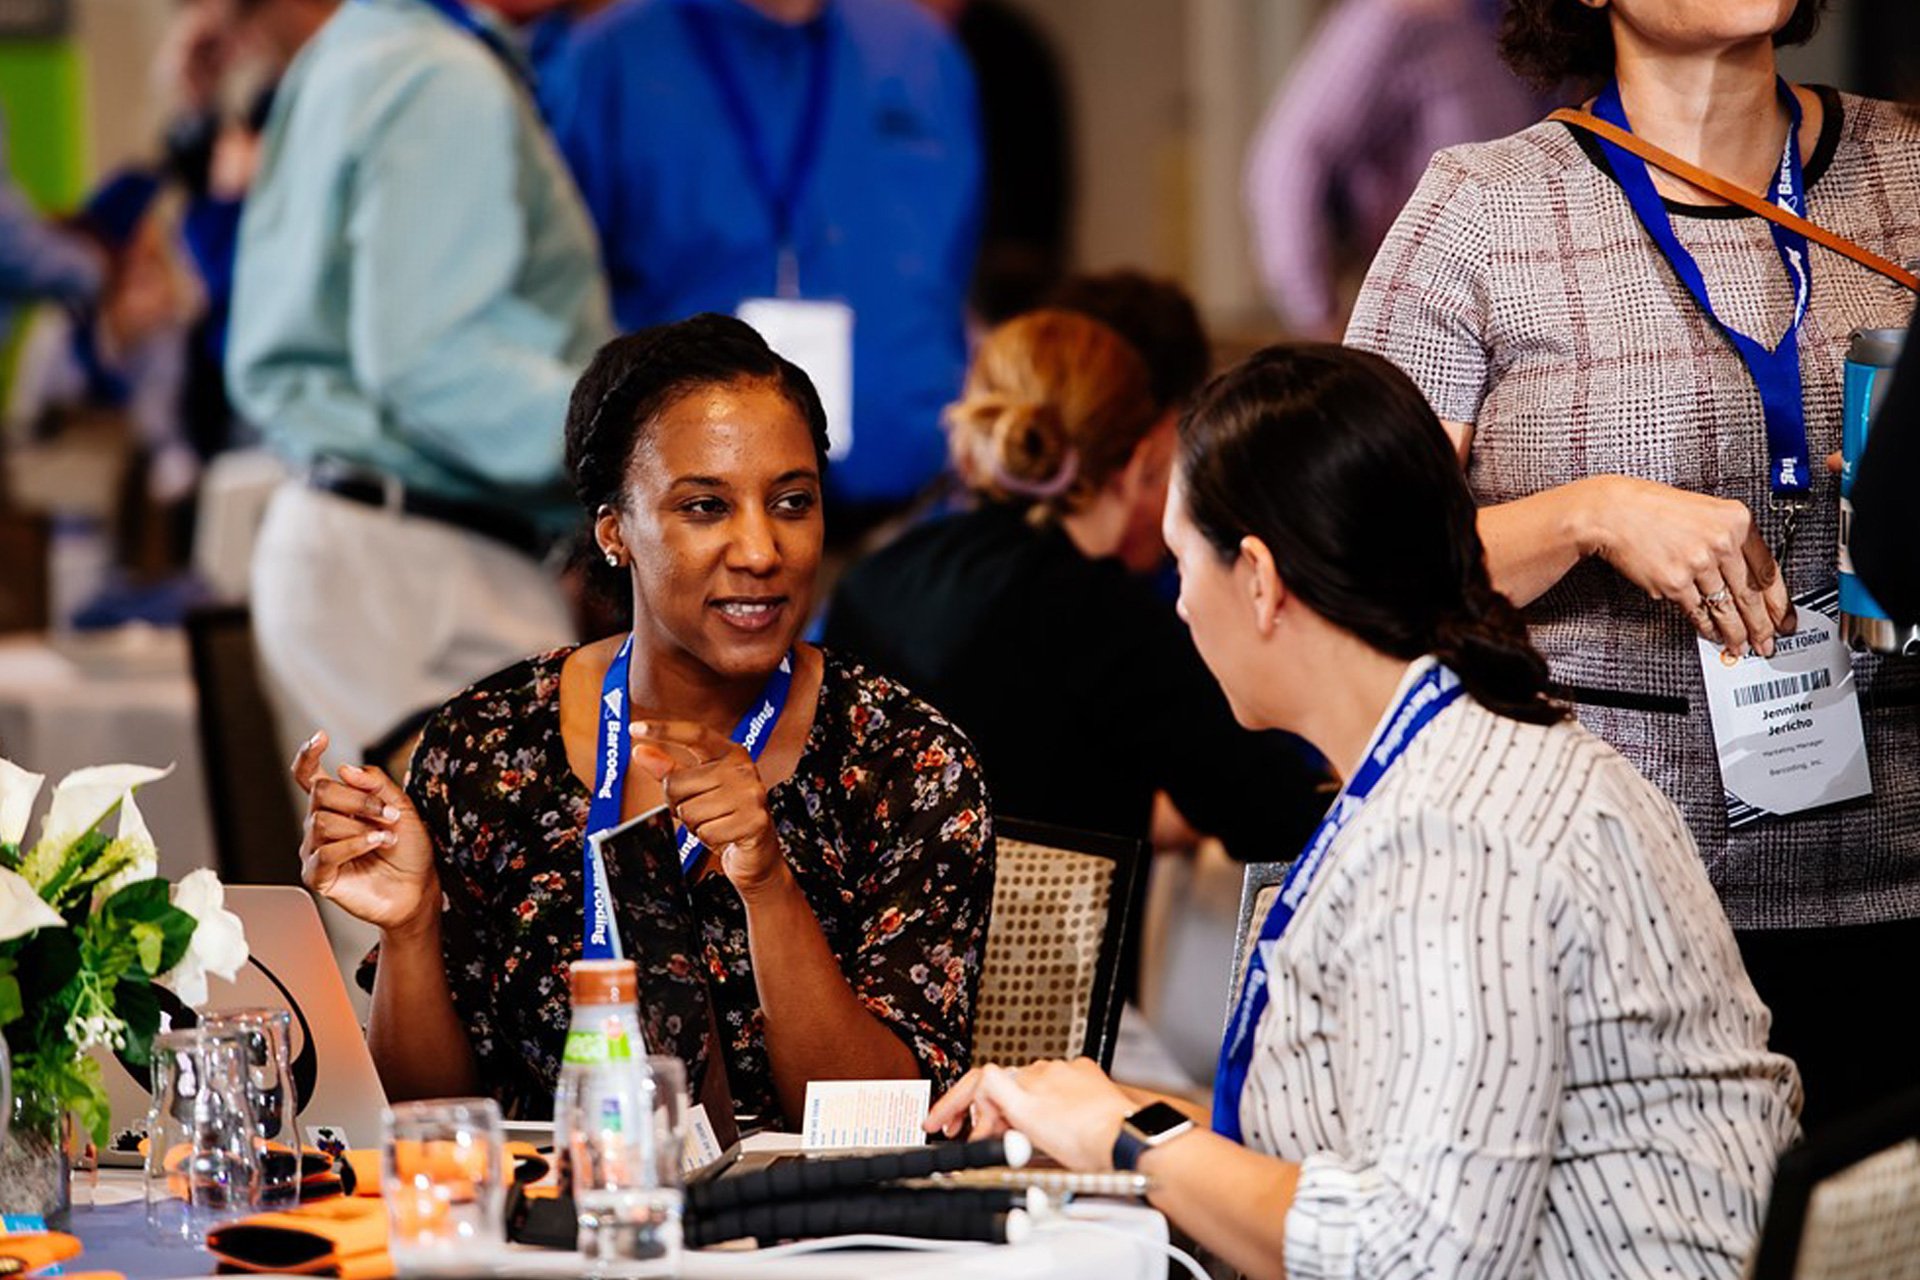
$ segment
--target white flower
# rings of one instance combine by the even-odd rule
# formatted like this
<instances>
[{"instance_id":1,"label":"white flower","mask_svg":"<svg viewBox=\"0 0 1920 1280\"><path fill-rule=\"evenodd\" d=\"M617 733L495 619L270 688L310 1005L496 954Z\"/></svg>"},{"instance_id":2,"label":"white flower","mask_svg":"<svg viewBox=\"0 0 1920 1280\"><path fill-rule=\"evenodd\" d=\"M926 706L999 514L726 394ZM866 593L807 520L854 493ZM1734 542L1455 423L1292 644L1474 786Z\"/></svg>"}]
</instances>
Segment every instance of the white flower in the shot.
<instances>
[{"instance_id":1,"label":"white flower","mask_svg":"<svg viewBox=\"0 0 1920 1280\"><path fill-rule=\"evenodd\" d=\"M55 848L64 848L95 825L114 805L123 803L135 788L166 777L172 772L172 766L162 769L126 764L115 764L76 770L68 774L55 788L49 810L42 827L41 841Z\"/></svg>"},{"instance_id":2,"label":"white flower","mask_svg":"<svg viewBox=\"0 0 1920 1280\"><path fill-rule=\"evenodd\" d=\"M14 871L0 868L0 942L8 941L44 927L64 927L64 919L42 899L26 879Z\"/></svg>"},{"instance_id":3,"label":"white flower","mask_svg":"<svg viewBox=\"0 0 1920 1280\"><path fill-rule=\"evenodd\" d=\"M44 781L44 775L29 772L9 760L0 757L0 844L20 845L24 840L31 810Z\"/></svg>"},{"instance_id":4,"label":"white flower","mask_svg":"<svg viewBox=\"0 0 1920 1280\"><path fill-rule=\"evenodd\" d=\"M208 998L208 973L231 981L250 956L242 925L237 915L224 909L224 888L211 870L201 869L190 873L170 889L171 904L198 921L187 952L176 966L155 980L173 991L189 1006L198 1007Z\"/></svg>"},{"instance_id":5,"label":"white flower","mask_svg":"<svg viewBox=\"0 0 1920 1280\"><path fill-rule=\"evenodd\" d=\"M129 884L158 876L158 859L157 848L132 793L128 791L120 802L117 838L107 852L110 857L130 859L122 869L102 881L95 889L92 900L93 907L96 911L119 890Z\"/></svg>"}]
</instances>

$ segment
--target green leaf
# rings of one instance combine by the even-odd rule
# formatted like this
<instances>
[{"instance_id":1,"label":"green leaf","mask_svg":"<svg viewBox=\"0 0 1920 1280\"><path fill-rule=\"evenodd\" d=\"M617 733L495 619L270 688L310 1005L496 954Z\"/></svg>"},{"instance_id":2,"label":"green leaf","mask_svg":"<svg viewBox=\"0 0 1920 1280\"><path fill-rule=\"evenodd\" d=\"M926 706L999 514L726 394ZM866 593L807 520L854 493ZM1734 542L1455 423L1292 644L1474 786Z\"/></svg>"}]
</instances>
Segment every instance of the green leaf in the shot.
<instances>
[{"instance_id":1,"label":"green leaf","mask_svg":"<svg viewBox=\"0 0 1920 1280\"><path fill-rule=\"evenodd\" d=\"M157 923L171 907L168 882L157 877L135 881L122 887L103 903L100 914L127 920L144 920Z\"/></svg>"},{"instance_id":2,"label":"green leaf","mask_svg":"<svg viewBox=\"0 0 1920 1280\"><path fill-rule=\"evenodd\" d=\"M0 841L0 866L10 870L18 870L22 857L22 851L19 844Z\"/></svg>"},{"instance_id":3,"label":"green leaf","mask_svg":"<svg viewBox=\"0 0 1920 1280\"><path fill-rule=\"evenodd\" d=\"M9 973L0 973L0 1027L4 1027L23 1016L25 1009L18 980Z\"/></svg>"},{"instance_id":4,"label":"green leaf","mask_svg":"<svg viewBox=\"0 0 1920 1280\"><path fill-rule=\"evenodd\" d=\"M41 930L33 938L29 946L19 954L17 971L20 976L23 998L29 1006L49 1000L70 983L80 970L79 942L69 930Z\"/></svg>"},{"instance_id":5,"label":"green leaf","mask_svg":"<svg viewBox=\"0 0 1920 1280\"><path fill-rule=\"evenodd\" d=\"M179 963L189 947L197 923L192 916L170 903L168 883L164 879L151 878L134 882L118 890L85 925L83 932L91 941L107 977L116 981L136 963L149 977L167 971ZM157 946L149 940L156 936L159 940Z\"/></svg>"},{"instance_id":6,"label":"green leaf","mask_svg":"<svg viewBox=\"0 0 1920 1280\"><path fill-rule=\"evenodd\" d=\"M44 840L27 856L22 873L35 886L42 897L59 910L68 898L74 882L88 872L111 842L96 826L72 841L64 851L48 850ZM35 875L45 875L45 880L37 880Z\"/></svg>"},{"instance_id":7,"label":"green leaf","mask_svg":"<svg viewBox=\"0 0 1920 1280\"><path fill-rule=\"evenodd\" d=\"M86 921L80 933L82 969L87 977L102 987L110 987L138 965L137 942L131 929L125 924L100 915Z\"/></svg>"},{"instance_id":8,"label":"green leaf","mask_svg":"<svg viewBox=\"0 0 1920 1280\"><path fill-rule=\"evenodd\" d=\"M113 1000L115 1011L127 1025L127 1043L119 1054L132 1066L146 1066L151 1060L151 1041L159 1029L161 1009L159 998L148 982L125 979L116 986Z\"/></svg>"},{"instance_id":9,"label":"green leaf","mask_svg":"<svg viewBox=\"0 0 1920 1280\"><path fill-rule=\"evenodd\" d=\"M73 1114L77 1123L90 1134L98 1147L104 1148L108 1141L111 1127L110 1104L104 1085L100 1063L89 1055L67 1061L58 1073L55 1094Z\"/></svg>"},{"instance_id":10,"label":"green leaf","mask_svg":"<svg viewBox=\"0 0 1920 1280\"><path fill-rule=\"evenodd\" d=\"M37 1100L38 1105L32 1120L38 1122L64 1111L72 1113L77 1123L89 1133L97 1145L104 1147L110 1131L110 1107L99 1062L91 1057L73 1057L69 1048L58 1046L23 1054L15 1068L16 1095Z\"/></svg>"},{"instance_id":11,"label":"green leaf","mask_svg":"<svg viewBox=\"0 0 1920 1280\"><path fill-rule=\"evenodd\" d=\"M166 940L164 931L157 925L143 921L131 924L130 930L141 969L148 975L154 975L163 971L158 967Z\"/></svg>"},{"instance_id":12,"label":"green leaf","mask_svg":"<svg viewBox=\"0 0 1920 1280\"><path fill-rule=\"evenodd\" d=\"M164 945L157 965L150 972L155 976L167 972L180 963L187 953L198 924L194 917L179 908L169 906L164 917L158 922L164 936Z\"/></svg>"}]
</instances>

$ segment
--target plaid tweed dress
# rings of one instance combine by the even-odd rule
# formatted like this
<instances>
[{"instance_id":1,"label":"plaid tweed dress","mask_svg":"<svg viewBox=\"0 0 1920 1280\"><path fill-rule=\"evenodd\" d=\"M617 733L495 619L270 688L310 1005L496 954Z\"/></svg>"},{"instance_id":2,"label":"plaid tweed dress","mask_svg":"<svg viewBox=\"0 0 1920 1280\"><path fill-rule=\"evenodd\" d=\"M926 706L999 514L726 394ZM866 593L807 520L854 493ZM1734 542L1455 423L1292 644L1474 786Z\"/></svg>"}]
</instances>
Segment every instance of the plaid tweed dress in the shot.
<instances>
[{"instance_id":1,"label":"plaid tweed dress","mask_svg":"<svg viewBox=\"0 0 1920 1280\"><path fill-rule=\"evenodd\" d=\"M1563 124L1542 123L1508 138L1439 153L1370 270L1347 340L1396 361L1424 391L1441 418L1475 425L1468 480L1480 504L1500 504L1597 474L1625 474L1746 503L1776 548L1782 521L1770 506L1761 400L1733 347L1692 299L1642 228L1595 146ZM1585 561L1526 610L1533 636L1589 729L1613 744L1681 808L1734 927L1760 929L1862 924L1920 917L1920 661L1855 655L1875 795L1870 800L1730 829L1690 623L1675 605L1649 599L1604 562ZM1894 105L1823 90L1822 138L1807 166L1809 218L1904 265L1920 261L1920 117ZM1817 461L1839 447L1843 361L1852 329L1908 324L1915 298L1894 283L1816 247L1811 302L1799 339L1815 487L1784 569L1795 596L1833 591L1836 583L1837 482ZM1722 318L1770 345L1792 317L1792 295L1764 220L1738 210L1668 204L1678 236L1697 258Z\"/></svg>"}]
</instances>

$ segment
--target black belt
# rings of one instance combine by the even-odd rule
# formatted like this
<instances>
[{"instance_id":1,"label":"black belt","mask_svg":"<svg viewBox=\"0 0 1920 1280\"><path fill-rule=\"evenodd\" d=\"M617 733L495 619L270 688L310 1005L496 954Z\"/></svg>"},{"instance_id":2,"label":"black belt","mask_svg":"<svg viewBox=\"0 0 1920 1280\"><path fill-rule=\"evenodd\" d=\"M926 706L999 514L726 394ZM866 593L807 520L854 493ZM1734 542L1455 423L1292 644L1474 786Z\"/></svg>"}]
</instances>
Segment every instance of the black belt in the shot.
<instances>
[{"instance_id":1,"label":"black belt","mask_svg":"<svg viewBox=\"0 0 1920 1280\"><path fill-rule=\"evenodd\" d=\"M363 505L390 510L456 527L500 542L537 560L545 557L554 541L520 513L506 509L445 498L407 487L369 471L321 461L307 473L307 484L312 488Z\"/></svg>"}]
</instances>

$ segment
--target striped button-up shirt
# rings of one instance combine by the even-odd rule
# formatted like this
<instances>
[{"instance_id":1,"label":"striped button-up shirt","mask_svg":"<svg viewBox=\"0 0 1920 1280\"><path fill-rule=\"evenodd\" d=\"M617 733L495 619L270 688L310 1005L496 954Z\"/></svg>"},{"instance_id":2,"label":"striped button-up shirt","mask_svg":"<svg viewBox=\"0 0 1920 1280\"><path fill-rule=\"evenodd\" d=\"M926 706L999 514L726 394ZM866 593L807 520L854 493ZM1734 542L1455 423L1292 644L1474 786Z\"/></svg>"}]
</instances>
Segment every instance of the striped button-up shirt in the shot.
<instances>
[{"instance_id":1,"label":"striped button-up shirt","mask_svg":"<svg viewBox=\"0 0 1920 1280\"><path fill-rule=\"evenodd\" d=\"M1797 1134L1798 1080L1792 1062L1765 1050L1769 1016L1747 979L1729 927L1676 809L1609 747L1571 722L1544 728L1506 720L1464 697L1430 723L1339 837L1271 960L1271 1002L1259 1026L1241 1116L1248 1145L1303 1164L1286 1230L1286 1266L1293 1280L1324 1276L1735 1277L1752 1246L1777 1154Z\"/></svg>"}]
</instances>

